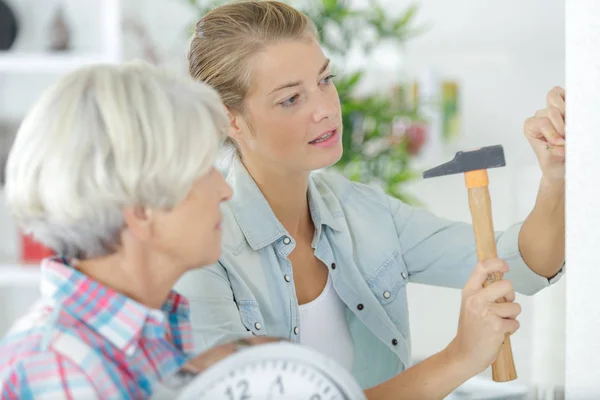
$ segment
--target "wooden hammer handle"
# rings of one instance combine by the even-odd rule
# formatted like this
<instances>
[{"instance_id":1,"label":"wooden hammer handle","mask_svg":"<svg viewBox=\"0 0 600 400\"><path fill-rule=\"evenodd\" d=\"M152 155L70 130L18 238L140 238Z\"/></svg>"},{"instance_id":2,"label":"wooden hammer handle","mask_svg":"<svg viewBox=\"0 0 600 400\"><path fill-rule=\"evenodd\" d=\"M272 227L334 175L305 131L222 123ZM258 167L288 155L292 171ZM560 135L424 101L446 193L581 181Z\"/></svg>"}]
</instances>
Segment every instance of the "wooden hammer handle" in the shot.
<instances>
[{"instance_id":1,"label":"wooden hammer handle","mask_svg":"<svg viewBox=\"0 0 600 400\"><path fill-rule=\"evenodd\" d=\"M467 172L465 175L468 192L469 204L472 217L478 260L481 262L497 257L497 251L492 216L490 196L487 181L487 170ZM492 365L492 370L493 380L497 382L504 382L513 380L517 378L517 374L515 368L509 334L506 334L505 339L500 349L496 360ZM498 280L502 279L502 273L495 273L489 275L484 287ZM497 302L503 302L505 299L501 299Z\"/></svg>"}]
</instances>

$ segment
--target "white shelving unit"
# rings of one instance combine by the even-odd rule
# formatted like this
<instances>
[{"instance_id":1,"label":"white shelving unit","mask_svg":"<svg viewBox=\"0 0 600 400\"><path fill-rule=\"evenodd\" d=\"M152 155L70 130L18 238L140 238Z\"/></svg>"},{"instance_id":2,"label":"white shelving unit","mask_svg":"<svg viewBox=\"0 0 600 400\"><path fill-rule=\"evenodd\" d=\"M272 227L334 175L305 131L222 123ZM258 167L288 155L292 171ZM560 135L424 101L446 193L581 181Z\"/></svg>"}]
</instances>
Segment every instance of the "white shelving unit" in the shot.
<instances>
[{"instance_id":1,"label":"white shelving unit","mask_svg":"<svg viewBox=\"0 0 600 400\"><path fill-rule=\"evenodd\" d=\"M97 63L114 62L102 54L91 55L67 54L53 54L49 53L45 54L33 53L16 53L5 52L0 54L0 73L38 73L42 72L49 73L66 73L82 66Z\"/></svg>"},{"instance_id":2,"label":"white shelving unit","mask_svg":"<svg viewBox=\"0 0 600 400\"><path fill-rule=\"evenodd\" d=\"M116 63L120 61L121 57L121 0L101 0L99 4L98 17L100 21L100 33L102 40L101 51L89 54L40 52L41 53L24 52L17 50L11 50L0 53L0 74L27 73L66 73L79 67L95 63Z\"/></svg>"},{"instance_id":3,"label":"white shelving unit","mask_svg":"<svg viewBox=\"0 0 600 400\"><path fill-rule=\"evenodd\" d=\"M24 287L35 288L39 284L40 274L40 265L1 264L0 267L0 288L5 287L9 287L13 288L18 287Z\"/></svg>"},{"instance_id":4,"label":"white shelving unit","mask_svg":"<svg viewBox=\"0 0 600 400\"><path fill-rule=\"evenodd\" d=\"M0 76L16 76L25 74L34 75L48 75L50 84L54 75L59 76L86 65L98 63L117 63L121 61L121 15L122 7L121 0L99 0L93 12L98 16L100 29L93 35L99 35L101 39L100 48L93 51L78 51L61 53L24 51L17 49L0 52ZM36 289L40 278L40 265L22 265L0 259L0 292L4 289L25 288ZM0 227L0 241L6 235L17 235L14 225L2 223ZM11 310L3 310L0 303L0 315ZM14 253L19 253L17 248ZM0 209L0 215L4 211Z\"/></svg>"}]
</instances>

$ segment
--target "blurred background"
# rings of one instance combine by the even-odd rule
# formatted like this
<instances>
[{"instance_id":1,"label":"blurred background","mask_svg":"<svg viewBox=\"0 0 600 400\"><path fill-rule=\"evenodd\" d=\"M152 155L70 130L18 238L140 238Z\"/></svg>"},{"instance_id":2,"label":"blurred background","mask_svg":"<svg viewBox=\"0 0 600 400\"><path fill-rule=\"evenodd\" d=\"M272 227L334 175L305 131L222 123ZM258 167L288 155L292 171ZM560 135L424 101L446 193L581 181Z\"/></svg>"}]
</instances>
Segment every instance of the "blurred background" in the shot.
<instances>
[{"instance_id":1,"label":"blurred background","mask_svg":"<svg viewBox=\"0 0 600 400\"><path fill-rule=\"evenodd\" d=\"M471 221L462 175L424 181L419 178L422 170L451 159L458 150L496 144L504 145L507 167L489 171L495 228L502 229L525 217L533 206L540 176L534 155L522 133L523 121L545 105L546 93L554 86L564 86L565 75L564 22L564 0L476 0L423 0L412 2L405 0L287 0L310 15L321 30L321 40L333 63L344 112L344 159L335 167L352 179L381 185L392 195L447 218ZM186 74L186 47L194 23L207 8L220 2L197 0L0 0L0 171L21 118L43 89L64 73L89 63L140 59ZM517 297L523 306L520 331L511 338L520 385L540 388L537 398L556 398L564 384L564 348L565 302L563 281L533 297ZM36 260L45 255L45 249L20 234L13 224L0 195L0 336L38 296ZM460 291L409 284L409 299L414 359L418 361L444 348L456 333ZM473 398L508 398L485 390Z\"/></svg>"}]
</instances>

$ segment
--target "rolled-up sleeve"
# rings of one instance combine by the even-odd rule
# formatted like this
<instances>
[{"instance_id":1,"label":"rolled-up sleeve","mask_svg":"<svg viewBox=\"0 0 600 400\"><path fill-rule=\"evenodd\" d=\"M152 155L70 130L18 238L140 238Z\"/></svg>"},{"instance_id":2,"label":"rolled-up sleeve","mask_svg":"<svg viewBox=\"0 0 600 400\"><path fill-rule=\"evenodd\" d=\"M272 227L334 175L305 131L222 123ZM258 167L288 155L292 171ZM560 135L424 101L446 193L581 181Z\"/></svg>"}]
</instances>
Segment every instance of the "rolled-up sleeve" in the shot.
<instances>
[{"instance_id":1,"label":"rolled-up sleeve","mask_svg":"<svg viewBox=\"0 0 600 400\"><path fill-rule=\"evenodd\" d=\"M412 207L394 198L389 197L390 205L396 227L404 261L408 269L410 281L420 283L447 287L462 288L466 282L478 261L473 228L471 224L441 218L424 209ZM528 267L521 255L518 244L518 238L522 223L518 223L501 232L496 232L497 256L508 263L510 270L503 276L511 282L516 292L526 295L532 295L558 281L564 273L564 264L558 274L550 279L537 274Z\"/></svg>"},{"instance_id":2,"label":"rolled-up sleeve","mask_svg":"<svg viewBox=\"0 0 600 400\"><path fill-rule=\"evenodd\" d=\"M497 246L499 257L505 260L510 265L510 271L505 274L505 278L511 281L515 290L522 294L531 295L546 287L555 283L564 275L565 269L564 262L559 272L553 277L549 279L536 273L528 267L523 258L519 249L518 240L520 231L523 223L519 222L511 226L502 233L497 233Z\"/></svg>"}]
</instances>

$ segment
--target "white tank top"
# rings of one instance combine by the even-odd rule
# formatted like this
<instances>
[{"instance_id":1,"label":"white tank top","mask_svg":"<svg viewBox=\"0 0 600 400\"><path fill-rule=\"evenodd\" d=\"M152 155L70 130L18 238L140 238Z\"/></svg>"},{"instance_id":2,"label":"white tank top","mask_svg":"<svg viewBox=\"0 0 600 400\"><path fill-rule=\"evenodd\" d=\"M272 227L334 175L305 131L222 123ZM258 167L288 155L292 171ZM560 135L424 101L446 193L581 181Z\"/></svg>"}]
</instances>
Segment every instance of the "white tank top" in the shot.
<instances>
[{"instance_id":1,"label":"white tank top","mask_svg":"<svg viewBox=\"0 0 600 400\"><path fill-rule=\"evenodd\" d=\"M300 338L301 344L308 346L337 361L343 367L351 373L354 359L354 349L345 315L346 306L342 301L333 286L330 274L325 289L314 301L299 306L300 312L300 325L301 329Z\"/></svg>"}]
</instances>

